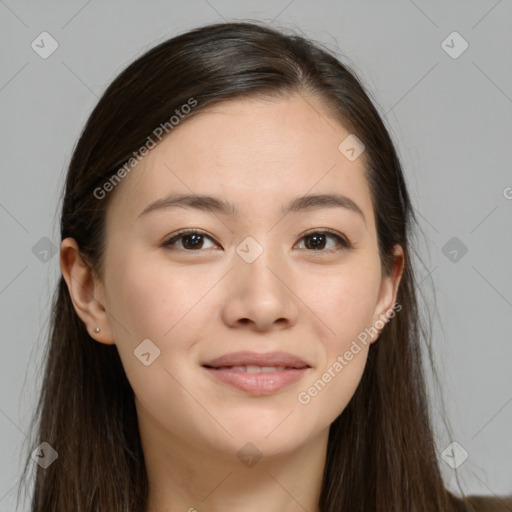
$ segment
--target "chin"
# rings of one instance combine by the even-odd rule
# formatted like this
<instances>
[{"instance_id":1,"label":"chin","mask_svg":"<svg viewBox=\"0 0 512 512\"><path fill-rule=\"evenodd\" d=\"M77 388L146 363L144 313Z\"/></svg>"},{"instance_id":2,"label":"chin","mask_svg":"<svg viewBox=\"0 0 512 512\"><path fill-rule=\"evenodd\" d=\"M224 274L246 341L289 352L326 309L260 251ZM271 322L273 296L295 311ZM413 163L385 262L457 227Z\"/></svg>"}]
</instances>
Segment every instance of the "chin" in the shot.
<instances>
[{"instance_id":1,"label":"chin","mask_svg":"<svg viewBox=\"0 0 512 512\"><path fill-rule=\"evenodd\" d=\"M227 448L236 452L244 447L247 443L251 443L267 456L275 455L292 452L308 442L309 436L314 437L314 433L309 431L310 430L303 420L299 421L298 412L290 408L277 410L272 414L267 414L265 418L258 416L257 410L252 414L245 414L222 423L233 437L222 431L222 440L217 438L218 446L222 444Z\"/></svg>"}]
</instances>

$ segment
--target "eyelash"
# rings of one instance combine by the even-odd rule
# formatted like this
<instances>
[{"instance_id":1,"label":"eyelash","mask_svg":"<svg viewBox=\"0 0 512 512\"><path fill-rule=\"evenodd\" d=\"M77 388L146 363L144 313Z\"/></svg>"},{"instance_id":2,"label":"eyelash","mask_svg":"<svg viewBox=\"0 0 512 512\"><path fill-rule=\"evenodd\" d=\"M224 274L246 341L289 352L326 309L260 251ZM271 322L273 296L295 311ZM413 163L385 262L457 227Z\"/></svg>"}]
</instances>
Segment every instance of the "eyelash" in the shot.
<instances>
[{"instance_id":1,"label":"eyelash","mask_svg":"<svg viewBox=\"0 0 512 512\"><path fill-rule=\"evenodd\" d=\"M311 250L305 249L309 252L316 253L331 253L343 250L351 249L352 247L351 243L345 238L333 231L328 229L315 229L306 233L301 237L300 241L315 234L320 235L329 235L336 239L340 247L338 248ZM197 234L209 238L216 243L218 243L210 236L202 231L194 229L186 229L178 232L162 243L162 247L172 250L176 250L171 246L178 240L186 235L190 235ZM177 250L188 252L201 252L201 250L194 250L177 248Z\"/></svg>"}]
</instances>

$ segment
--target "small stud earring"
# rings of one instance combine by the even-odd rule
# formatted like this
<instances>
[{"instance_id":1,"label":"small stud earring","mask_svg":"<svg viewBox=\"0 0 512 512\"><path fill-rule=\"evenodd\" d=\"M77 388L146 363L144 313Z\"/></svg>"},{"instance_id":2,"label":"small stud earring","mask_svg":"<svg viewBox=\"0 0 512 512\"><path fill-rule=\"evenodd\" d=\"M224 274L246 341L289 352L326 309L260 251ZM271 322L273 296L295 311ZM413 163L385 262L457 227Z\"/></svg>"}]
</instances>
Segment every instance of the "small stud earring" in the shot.
<instances>
[{"instance_id":1,"label":"small stud earring","mask_svg":"<svg viewBox=\"0 0 512 512\"><path fill-rule=\"evenodd\" d=\"M99 333L100 332L100 328L99 327L95 327L94 330L95 333Z\"/></svg>"}]
</instances>

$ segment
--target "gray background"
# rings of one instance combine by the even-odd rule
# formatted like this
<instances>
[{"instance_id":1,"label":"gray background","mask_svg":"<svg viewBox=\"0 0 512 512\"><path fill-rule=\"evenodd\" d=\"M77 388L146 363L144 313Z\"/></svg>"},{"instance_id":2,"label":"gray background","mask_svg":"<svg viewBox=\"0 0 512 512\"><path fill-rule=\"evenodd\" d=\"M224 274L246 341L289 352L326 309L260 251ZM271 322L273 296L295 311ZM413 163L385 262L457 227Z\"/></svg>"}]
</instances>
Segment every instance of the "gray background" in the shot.
<instances>
[{"instance_id":1,"label":"gray background","mask_svg":"<svg viewBox=\"0 0 512 512\"><path fill-rule=\"evenodd\" d=\"M159 42L201 24L225 20L256 19L271 22L277 27L295 29L331 48L358 73L370 91L397 144L423 231L417 236L417 269L426 313L433 318L434 349L452 434L446 432L441 421L439 399L431 386L438 453L447 486L452 489L457 475L466 493L512 493L512 443L510 439L512 420L512 269L512 29L512 2L508 0L434 2L430 1L258 1L194 0L187 2L84 1L52 2L0 0L0 32L2 36L0 91L2 158L0 208L3 253L0 274L0 311L3 335L0 362L0 511L12 511L30 413L34 409L49 310L48 303L59 273L58 258L50 249L59 245L57 213L61 183L74 145L86 119L105 87L131 60ZM456 471L446 464L440 454L455 439L470 455ZM48 59L42 59L30 46L43 30L49 32L60 46ZM447 54L441 43L456 30L470 45L457 59ZM452 53L461 49L461 40L448 40Z\"/></svg>"}]
</instances>

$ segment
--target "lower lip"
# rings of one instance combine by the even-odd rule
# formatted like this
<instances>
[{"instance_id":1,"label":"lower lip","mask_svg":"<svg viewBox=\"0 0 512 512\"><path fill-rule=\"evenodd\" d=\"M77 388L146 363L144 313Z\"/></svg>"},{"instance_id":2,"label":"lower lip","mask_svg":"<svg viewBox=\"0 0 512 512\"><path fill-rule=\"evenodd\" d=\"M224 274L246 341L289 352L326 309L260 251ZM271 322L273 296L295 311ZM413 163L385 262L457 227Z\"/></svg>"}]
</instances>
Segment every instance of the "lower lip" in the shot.
<instances>
[{"instance_id":1,"label":"lower lip","mask_svg":"<svg viewBox=\"0 0 512 512\"><path fill-rule=\"evenodd\" d=\"M299 369L289 368L280 371L268 372L249 373L244 371L227 368L220 369L204 368L217 379L224 383L232 386L250 394L259 395L268 395L280 390L300 380L309 368L303 368Z\"/></svg>"}]
</instances>

